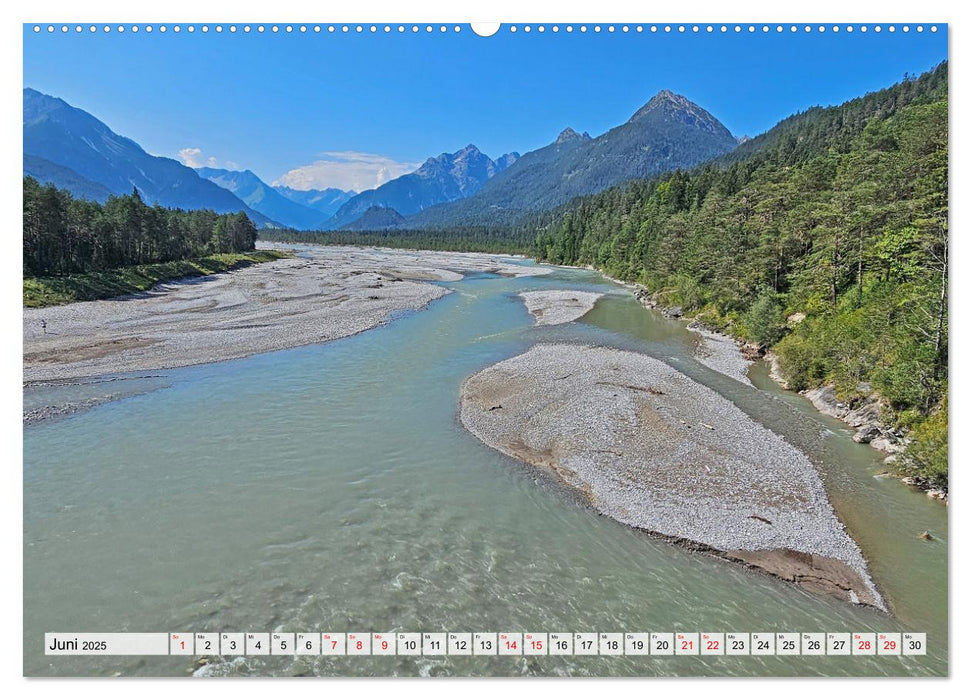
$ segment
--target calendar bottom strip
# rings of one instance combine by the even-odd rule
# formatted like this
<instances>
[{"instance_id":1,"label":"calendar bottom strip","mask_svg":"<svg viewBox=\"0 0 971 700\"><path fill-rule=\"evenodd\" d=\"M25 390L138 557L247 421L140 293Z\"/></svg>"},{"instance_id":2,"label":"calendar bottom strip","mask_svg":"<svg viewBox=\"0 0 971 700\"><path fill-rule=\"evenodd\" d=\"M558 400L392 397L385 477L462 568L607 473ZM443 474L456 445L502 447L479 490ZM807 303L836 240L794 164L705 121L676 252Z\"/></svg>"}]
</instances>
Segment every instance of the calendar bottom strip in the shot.
<instances>
[{"instance_id":1,"label":"calendar bottom strip","mask_svg":"<svg viewBox=\"0 0 971 700\"><path fill-rule=\"evenodd\" d=\"M911 656L926 654L926 633L848 633L838 632L716 633L694 632L664 633L576 632L572 633L428 632L359 633L355 632L271 633L52 633L45 634L46 655L83 656L117 655L122 656L202 656L211 655L234 656L588 656Z\"/></svg>"}]
</instances>

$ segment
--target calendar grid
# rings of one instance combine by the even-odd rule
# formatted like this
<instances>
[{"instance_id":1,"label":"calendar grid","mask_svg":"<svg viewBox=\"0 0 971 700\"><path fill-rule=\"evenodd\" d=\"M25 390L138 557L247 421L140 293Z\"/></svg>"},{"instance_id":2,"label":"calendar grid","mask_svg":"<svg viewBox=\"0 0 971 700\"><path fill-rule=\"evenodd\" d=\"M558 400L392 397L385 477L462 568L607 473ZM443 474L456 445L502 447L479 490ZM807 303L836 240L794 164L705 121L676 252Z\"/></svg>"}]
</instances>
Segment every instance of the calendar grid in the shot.
<instances>
[{"instance_id":1,"label":"calendar grid","mask_svg":"<svg viewBox=\"0 0 971 700\"><path fill-rule=\"evenodd\" d=\"M325 656L329 657L410 656L440 657L449 656L790 656L921 656L927 653L926 633L903 632L610 632L333 632L55 633L45 634L46 655L203 656Z\"/></svg>"}]
</instances>

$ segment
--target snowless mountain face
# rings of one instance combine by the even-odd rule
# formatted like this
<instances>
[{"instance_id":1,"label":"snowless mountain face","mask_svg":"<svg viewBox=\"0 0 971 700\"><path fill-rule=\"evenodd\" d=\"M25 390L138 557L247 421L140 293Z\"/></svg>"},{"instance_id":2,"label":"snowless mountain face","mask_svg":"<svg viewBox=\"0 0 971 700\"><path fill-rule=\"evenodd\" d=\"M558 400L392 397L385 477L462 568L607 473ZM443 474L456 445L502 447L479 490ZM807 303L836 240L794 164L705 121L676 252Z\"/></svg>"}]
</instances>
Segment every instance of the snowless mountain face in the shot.
<instances>
[{"instance_id":1,"label":"snowless mountain face","mask_svg":"<svg viewBox=\"0 0 971 700\"><path fill-rule=\"evenodd\" d=\"M683 125L692 127L721 139L735 139L724 125L705 110L683 96L674 93L668 90L663 90L658 93L629 119L628 124L635 124L640 121L647 121L654 126L665 123L679 123Z\"/></svg>"},{"instance_id":2,"label":"snowless mountain face","mask_svg":"<svg viewBox=\"0 0 971 700\"><path fill-rule=\"evenodd\" d=\"M53 184L61 189L69 190L75 197L103 203L114 193L105 186L82 177L71 169L36 156L25 154L23 156L23 175L32 177L41 183Z\"/></svg>"},{"instance_id":3,"label":"snowless mountain face","mask_svg":"<svg viewBox=\"0 0 971 700\"><path fill-rule=\"evenodd\" d=\"M553 145L560 146L573 143L592 140L590 136L587 132L580 134L571 127L566 127L558 136Z\"/></svg>"},{"instance_id":4,"label":"snowless mountain face","mask_svg":"<svg viewBox=\"0 0 971 700\"><path fill-rule=\"evenodd\" d=\"M338 210L340 206L358 193L353 190L346 191L336 188L298 190L285 186L274 186L275 190L288 199L301 205L315 209L323 214L325 219L329 219Z\"/></svg>"},{"instance_id":5,"label":"snowless mountain face","mask_svg":"<svg viewBox=\"0 0 971 700\"><path fill-rule=\"evenodd\" d=\"M345 226L342 230L349 231L370 231L394 229L399 227L406 221L398 212L391 208L376 206L372 206L360 217L353 222Z\"/></svg>"},{"instance_id":6,"label":"snowless mountain face","mask_svg":"<svg viewBox=\"0 0 971 700\"><path fill-rule=\"evenodd\" d=\"M300 230L318 230L329 217L319 210L299 203L288 198L262 180L250 170L237 171L203 167L195 169L199 175L233 193L248 206L284 226Z\"/></svg>"},{"instance_id":7,"label":"snowless mountain face","mask_svg":"<svg viewBox=\"0 0 971 700\"><path fill-rule=\"evenodd\" d=\"M25 174L41 175L42 181L67 189L79 197L97 197L106 191L112 194L128 194L136 187L145 201L181 209L210 209L220 213L244 211L258 226L275 226L275 222L249 207L232 193L201 177L193 170L172 159L150 155L132 140L119 135L92 115L63 101L28 88L23 91L23 150L25 157Z\"/></svg>"},{"instance_id":8,"label":"snowless mountain face","mask_svg":"<svg viewBox=\"0 0 971 700\"><path fill-rule=\"evenodd\" d=\"M471 144L453 153L443 153L436 157L428 159L418 170L390 181L373 190L360 193L346 202L328 223L327 227L332 229L343 228L353 223L373 207L392 210L403 216L414 214L436 204L462 199L475 193L490 179L512 165L519 158L517 153L504 154L496 162L484 154L475 146Z\"/></svg>"},{"instance_id":9,"label":"snowless mountain face","mask_svg":"<svg viewBox=\"0 0 971 700\"><path fill-rule=\"evenodd\" d=\"M494 161L496 168L496 173L501 172L516 162L520 156L517 152L511 152L501 156Z\"/></svg>"},{"instance_id":10,"label":"snowless mountain face","mask_svg":"<svg viewBox=\"0 0 971 700\"><path fill-rule=\"evenodd\" d=\"M689 168L732 150L738 142L728 129L709 113L683 96L664 89L643 106L626 122L595 138L570 128L564 129L553 143L524 155L468 198L430 208L410 217L406 225L410 228L417 228L467 224L508 223L530 212L557 206L577 196L594 193L631 179L646 177L681 168Z\"/></svg>"}]
</instances>

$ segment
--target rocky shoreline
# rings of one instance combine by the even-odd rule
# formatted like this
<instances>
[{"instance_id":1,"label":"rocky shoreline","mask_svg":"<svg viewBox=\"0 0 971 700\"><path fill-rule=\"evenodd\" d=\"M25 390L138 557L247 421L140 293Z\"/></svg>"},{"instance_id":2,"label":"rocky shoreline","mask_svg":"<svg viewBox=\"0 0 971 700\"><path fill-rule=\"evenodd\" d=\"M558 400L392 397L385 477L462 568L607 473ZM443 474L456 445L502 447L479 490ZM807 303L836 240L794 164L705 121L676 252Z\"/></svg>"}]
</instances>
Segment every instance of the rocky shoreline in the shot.
<instances>
[{"instance_id":1,"label":"rocky shoreline","mask_svg":"<svg viewBox=\"0 0 971 700\"><path fill-rule=\"evenodd\" d=\"M808 399L819 412L842 421L855 431L852 438L855 443L868 444L885 455L883 463L891 467L897 463L910 442L909 438L903 432L891 429L881 421L881 414L886 408L885 402L879 397L868 391L868 387L861 387L865 397L853 403L842 402L838 399L834 387L827 385L799 392ZM915 477L906 476L899 479L902 483L923 490L929 498L947 503L948 495L946 491L937 489Z\"/></svg>"},{"instance_id":2,"label":"rocky shoreline","mask_svg":"<svg viewBox=\"0 0 971 700\"><path fill-rule=\"evenodd\" d=\"M462 386L460 416L462 424L485 444L546 471L603 514L635 528L696 548L843 600L885 608L870 577L862 553L843 528L830 505L816 469L805 455L745 414L732 403L657 359L631 352L572 344L538 344L523 354L491 366L468 378Z\"/></svg>"},{"instance_id":3,"label":"rocky shoreline","mask_svg":"<svg viewBox=\"0 0 971 700\"><path fill-rule=\"evenodd\" d=\"M834 387L826 385L799 392L808 399L819 412L842 421L854 430L853 441L862 444L866 444L890 456L883 461L889 464L896 460L896 454L903 451L906 446L905 438L899 433L891 431L881 424L880 415L884 407L883 402L871 394L867 395L865 399L855 405L839 401Z\"/></svg>"}]
</instances>

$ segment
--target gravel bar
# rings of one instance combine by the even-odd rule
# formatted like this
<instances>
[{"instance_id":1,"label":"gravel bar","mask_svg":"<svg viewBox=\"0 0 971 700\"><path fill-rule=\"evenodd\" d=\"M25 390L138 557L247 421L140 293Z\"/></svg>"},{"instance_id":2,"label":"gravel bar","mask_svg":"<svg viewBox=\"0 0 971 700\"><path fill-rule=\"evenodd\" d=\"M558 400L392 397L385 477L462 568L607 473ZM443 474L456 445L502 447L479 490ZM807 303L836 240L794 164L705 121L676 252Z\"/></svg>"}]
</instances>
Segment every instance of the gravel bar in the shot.
<instances>
[{"instance_id":1,"label":"gravel bar","mask_svg":"<svg viewBox=\"0 0 971 700\"><path fill-rule=\"evenodd\" d=\"M59 380L116 373L164 369L225 360L346 337L386 322L396 312L421 309L451 291L427 281L456 281L471 272L518 276L549 274L549 269L517 264L513 257L480 254L408 251L375 248L267 245L259 246L295 250L301 256L264 263L221 274L160 284L149 292L105 300L23 310L24 382Z\"/></svg>"},{"instance_id":2,"label":"gravel bar","mask_svg":"<svg viewBox=\"0 0 971 700\"><path fill-rule=\"evenodd\" d=\"M711 369L721 373L749 386L753 386L748 376L748 372L753 362L742 355L740 351L741 343L725 335L707 330L700 327L689 325L688 330L698 334L699 338L694 353L697 360Z\"/></svg>"},{"instance_id":3,"label":"gravel bar","mask_svg":"<svg viewBox=\"0 0 971 700\"><path fill-rule=\"evenodd\" d=\"M601 293L558 290L542 290L522 292L518 295L523 299L527 309L536 319L536 325L554 325L572 322L580 318L592 309L599 298L603 296Z\"/></svg>"},{"instance_id":4,"label":"gravel bar","mask_svg":"<svg viewBox=\"0 0 971 700\"><path fill-rule=\"evenodd\" d=\"M806 455L751 418L726 399L655 358L626 351L569 344L539 344L523 354L493 365L468 378L462 386L460 415L463 425L484 443L508 455L548 471L602 513L628 525L722 557L848 601L885 608L871 579L863 555L833 512L817 471Z\"/></svg>"}]
</instances>

